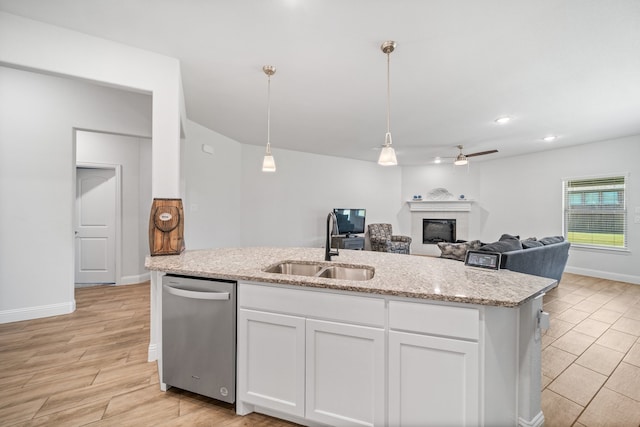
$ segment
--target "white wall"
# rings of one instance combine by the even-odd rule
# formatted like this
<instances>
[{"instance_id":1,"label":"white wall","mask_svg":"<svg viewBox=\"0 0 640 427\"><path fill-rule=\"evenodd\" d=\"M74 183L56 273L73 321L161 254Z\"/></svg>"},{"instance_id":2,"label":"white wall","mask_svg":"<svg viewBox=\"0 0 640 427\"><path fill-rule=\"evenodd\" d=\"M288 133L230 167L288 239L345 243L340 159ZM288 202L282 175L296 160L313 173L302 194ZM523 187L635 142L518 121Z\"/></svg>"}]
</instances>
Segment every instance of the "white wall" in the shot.
<instances>
[{"instance_id":1,"label":"white wall","mask_svg":"<svg viewBox=\"0 0 640 427\"><path fill-rule=\"evenodd\" d=\"M278 172L265 174L261 170L264 147L242 145L242 245L247 246L285 246L324 247L327 215L334 208L363 208L367 210L366 223L385 222L391 223L398 235L403 231L399 222L399 216L402 206L400 195L401 183L401 170L396 167L383 167L374 163L286 150L273 149Z\"/></svg>"},{"instance_id":2,"label":"white wall","mask_svg":"<svg viewBox=\"0 0 640 427\"><path fill-rule=\"evenodd\" d=\"M116 284L124 284L139 283L150 278L144 266L145 256L149 254L148 237L148 230L149 212L151 204L151 188L150 184L151 170L151 139L111 134L81 131L76 131L76 161L80 163L120 165L122 170L121 187L121 204L122 208L121 223L121 257L117 262L120 266L119 275L116 279ZM146 206L142 205L143 200L147 201ZM140 179L143 175L149 177Z\"/></svg>"},{"instance_id":3,"label":"white wall","mask_svg":"<svg viewBox=\"0 0 640 427\"><path fill-rule=\"evenodd\" d=\"M463 194L476 201L473 208L470 229L471 236L486 242L497 240L502 233L517 234L524 238L532 236L539 237L562 234L562 178L622 173L631 173L628 191L628 252L610 252L571 248L567 271L582 274L636 283L640 283L640 225L633 222L635 208L640 206L640 135L631 137L582 145L523 156L472 163L467 176L465 168L455 169L451 166L403 167L403 199L407 200L418 191L425 193L433 188L444 187L455 195Z\"/></svg>"},{"instance_id":4,"label":"white wall","mask_svg":"<svg viewBox=\"0 0 640 427\"><path fill-rule=\"evenodd\" d=\"M179 61L173 58L55 26L24 18L0 11L0 62L17 67L43 71L59 75L70 76L121 88L126 88L152 94L153 111L152 191L155 197L180 198L179 190L180 174L179 154L180 127L184 106Z\"/></svg>"},{"instance_id":5,"label":"white wall","mask_svg":"<svg viewBox=\"0 0 640 427\"><path fill-rule=\"evenodd\" d=\"M21 225L20 232L3 233L0 245L0 322L4 322L71 312L75 309L73 281L73 237L71 217L73 195L72 147L58 141L63 133L70 139L74 127L142 135L136 131L105 128L102 121L109 120L123 127L136 118L121 105L119 109L106 109L96 116L91 116L63 97L56 99L46 92L38 93L42 106L31 106L21 93L2 80L2 90L12 97L1 95L1 118L13 127L1 127L2 165L12 164L1 171L3 204L16 208L9 214L6 209L0 209L0 224ZM152 192L155 197L180 197L180 145L181 115L184 111L179 63L176 59L9 14L0 11L0 64L65 76L69 76L114 87L125 88L152 95ZM79 110L70 122L52 122L52 118L66 108ZM51 111L51 117L43 117L42 122L51 126L43 126L31 116L43 111ZM33 162L31 155L35 149L39 156L40 162ZM51 214L41 221L43 206ZM24 115L19 121L15 117L16 112ZM22 128L15 128L13 121L22 124ZM40 246L34 249L33 242L39 242ZM92 101L103 101L98 97Z\"/></svg>"},{"instance_id":6,"label":"white wall","mask_svg":"<svg viewBox=\"0 0 640 427\"><path fill-rule=\"evenodd\" d=\"M73 218L75 175L74 128L96 129L136 135L150 135L150 96L95 85L85 82L8 68L0 66L0 204L0 297L0 323L72 311L74 303L74 281Z\"/></svg>"},{"instance_id":7,"label":"white wall","mask_svg":"<svg viewBox=\"0 0 640 427\"><path fill-rule=\"evenodd\" d=\"M182 166L183 206L185 213L185 244L187 249L192 249L239 246L241 225L240 203L242 192L241 144L208 129L194 122L186 120L187 138L182 141ZM203 151L203 144L213 150L212 154Z\"/></svg>"}]
</instances>

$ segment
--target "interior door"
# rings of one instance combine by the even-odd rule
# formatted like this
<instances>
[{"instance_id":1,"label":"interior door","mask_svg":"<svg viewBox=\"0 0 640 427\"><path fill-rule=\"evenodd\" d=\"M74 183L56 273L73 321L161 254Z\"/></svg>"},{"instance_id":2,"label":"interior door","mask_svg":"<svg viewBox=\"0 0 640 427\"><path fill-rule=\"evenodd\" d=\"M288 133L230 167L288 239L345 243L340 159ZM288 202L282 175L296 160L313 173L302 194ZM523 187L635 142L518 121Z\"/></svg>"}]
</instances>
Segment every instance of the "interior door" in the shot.
<instances>
[{"instance_id":1,"label":"interior door","mask_svg":"<svg viewBox=\"0 0 640 427\"><path fill-rule=\"evenodd\" d=\"M76 249L75 264L75 282L79 284L94 284L115 283L115 221L116 199L116 176L115 169L77 168L76 179L75 242Z\"/></svg>"}]
</instances>

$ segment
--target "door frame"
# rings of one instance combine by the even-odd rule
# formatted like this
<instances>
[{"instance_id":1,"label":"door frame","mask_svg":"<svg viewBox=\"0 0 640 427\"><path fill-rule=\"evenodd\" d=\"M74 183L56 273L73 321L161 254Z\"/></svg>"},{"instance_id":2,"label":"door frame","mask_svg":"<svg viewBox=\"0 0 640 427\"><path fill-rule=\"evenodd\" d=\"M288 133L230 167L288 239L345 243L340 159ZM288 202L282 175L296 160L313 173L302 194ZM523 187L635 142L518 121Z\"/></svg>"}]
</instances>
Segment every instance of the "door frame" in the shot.
<instances>
[{"instance_id":1,"label":"door frame","mask_svg":"<svg viewBox=\"0 0 640 427\"><path fill-rule=\"evenodd\" d=\"M77 179L77 168L100 169L109 169L114 170L115 174L115 227L115 285L121 285L122 243L122 190L121 186L122 174L122 165L118 164L83 162L76 162L73 171L74 202L73 211L74 245L74 289L75 287L75 269L77 261L75 247L75 228L77 221L76 215Z\"/></svg>"}]
</instances>

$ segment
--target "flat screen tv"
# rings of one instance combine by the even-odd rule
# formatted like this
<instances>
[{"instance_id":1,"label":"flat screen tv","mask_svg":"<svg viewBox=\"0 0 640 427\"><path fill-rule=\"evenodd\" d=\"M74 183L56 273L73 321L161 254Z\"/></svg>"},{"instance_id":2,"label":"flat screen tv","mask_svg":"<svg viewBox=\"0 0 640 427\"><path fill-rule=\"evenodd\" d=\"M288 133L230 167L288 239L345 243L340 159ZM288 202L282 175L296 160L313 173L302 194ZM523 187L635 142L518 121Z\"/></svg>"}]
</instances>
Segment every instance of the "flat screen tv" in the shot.
<instances>
[{"instance_id":1,"label":"flat screen tv","mask_svg":"<svg viewBox=\"0 0 640 427\"><path fill-rule=\"evenodd\" d=\"M366 209L335 209L333 210L337 220L338 234L348 236L351 234L361 234L365 232L365 223Z\"/></svg>"}]
</instances>

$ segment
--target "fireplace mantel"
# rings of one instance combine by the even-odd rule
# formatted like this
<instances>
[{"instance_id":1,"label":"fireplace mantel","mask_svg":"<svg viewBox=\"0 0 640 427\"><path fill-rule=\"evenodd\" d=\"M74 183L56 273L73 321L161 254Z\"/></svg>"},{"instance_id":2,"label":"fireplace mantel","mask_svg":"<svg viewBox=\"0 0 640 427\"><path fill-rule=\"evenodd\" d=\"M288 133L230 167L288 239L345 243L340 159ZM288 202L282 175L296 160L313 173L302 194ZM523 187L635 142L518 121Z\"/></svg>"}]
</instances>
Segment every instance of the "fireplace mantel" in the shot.
<instances>
[{"instance_id":1,"label":"fireplace mantel","mask_svg":"<svg viewBox=\"0 0 640 427\"><path fill-rule=\"evenodd\" d=\"M473 200L464 199L466 200L411 200L407 202L409 204L411 212L470 212Z\"/></svg>"}]
</instances>

